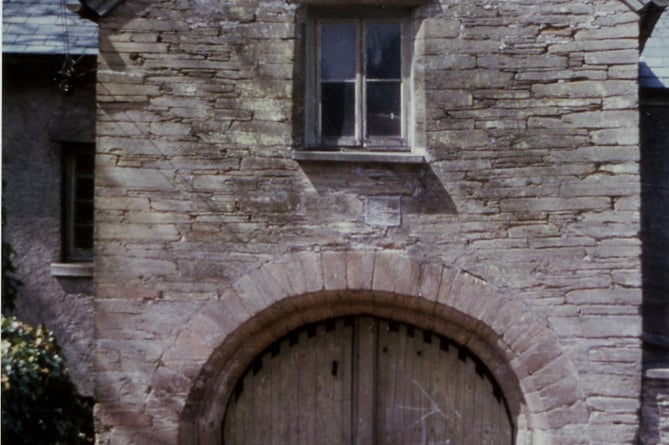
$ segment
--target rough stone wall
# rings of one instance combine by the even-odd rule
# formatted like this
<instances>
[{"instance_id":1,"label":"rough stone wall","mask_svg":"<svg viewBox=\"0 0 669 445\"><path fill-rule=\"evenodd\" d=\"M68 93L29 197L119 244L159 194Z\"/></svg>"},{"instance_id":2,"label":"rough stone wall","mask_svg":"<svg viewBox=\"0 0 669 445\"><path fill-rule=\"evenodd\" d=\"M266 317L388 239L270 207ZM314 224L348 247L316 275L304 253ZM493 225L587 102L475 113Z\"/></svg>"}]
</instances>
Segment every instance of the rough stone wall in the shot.
<instances>
[{"instance_id":1,"label":"rough stone wall","mask_svg":"<svg viewBox=\"0 0 669 445\"><path fill-rule=\"evenodd\" d=\"M102 22L98 81L98 143L96 197L96 391L100 443L177 443L179 417L197 374L215 347L208 347L206 330L185 344L202 356L167 375L158 375L167 350L179 346L185 326L211 304L225 304L228 289L246 274L289 254L324 251L396 251L423 263L449 265L491 285L512 302L524 305L553 334L574 369L572 385L584 394L586 422L572 426L564 410L552 417L552 423L532 426L534 443L632 444L637 433L641 366L639 201L636 13L619 0L581 1L442 2L418 8L413 14L418 130L424 137L431 162L418 166L372 163L295 162L290 151L302 146L303 7L276 1L135 1L124 4ZM564 381L544 382L558 398ZM527 399L544 397L525 388ZM555 357L546 353L542 367ZM158 390L172 397L157 397Z\"/></svg>"},{"instance_id":2,"label":"rough stone wall","mask_svg":"<svg viewBox=\"0 0 669 445\"><path fill-rule=\"evenodd\" d=\"M61 262L61 141L80 142L95 142L95 111L94 58L83 59L80 66L88 75L78 79L73 94L68 96L62 93L54 79L62 66L63 56L28 56L4 55L3 60L3 97L2 116L3 168L3 208L6 225L3 229L4 240L9 241L16 252L15 262L22 285L16 303L16 315L34 325L42 323L55 332L74 380L81 394L89 395L93 394L92 365L93 310L93 284L91 278L55 278L50 271L51 263Z\"/></svg>"}]
</instances>

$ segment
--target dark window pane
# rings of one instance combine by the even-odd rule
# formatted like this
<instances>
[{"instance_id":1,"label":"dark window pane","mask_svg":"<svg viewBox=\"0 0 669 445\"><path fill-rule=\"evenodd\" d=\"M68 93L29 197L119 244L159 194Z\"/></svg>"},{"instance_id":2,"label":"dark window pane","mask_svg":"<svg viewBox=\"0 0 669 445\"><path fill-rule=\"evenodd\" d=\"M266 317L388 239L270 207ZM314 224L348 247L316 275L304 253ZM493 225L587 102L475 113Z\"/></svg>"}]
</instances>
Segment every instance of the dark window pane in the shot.
<instances>
[{"instance_id":1,"label":"dark window pane","mask_svg":"<svg viewBox=\"0 0 669 445\"><path fill-rule=\"evenodd\" d=\"M75 224L93 224L93 217L94 213L93 208L93 202L77 202L75 209Z\"/></svg>"},{"instance_id":2,"label":"dark window pane","mask_svg":"<svg viewBox=\"0 0 669 445\"><path fill-rule=\"evenodd\" d=\"M356 26L352 23L321 24L321 72L320 76L322 80L342 80L355 78L356 65L355 61L356 45Z\"/></svg>"},{"instance_id":3,"label":"dark window pane","mask_svg":"<svg viewBox=\"0 0 669 445\"><path fill-rule=\"evenodd\" d=\"M394 82L367 82L367 136L401 136L401 83L398 81Z\"/></svg>"},{"instance_id":4,"label":"dark window pane","mask_svg":"<svg viewBox=\"0 0 669 445\"><path fill-rule=\"evenodd\" d=\"M80 154L76 156L76 173L79 175L84 174L88 174L92 175L94 171L94 156L91 154Z\"/></svg>"},{"instance_id":5,"label":"dark window pane","mask_svg":"<svg viewBox=\"0 0 669 445\"><path fill-rule=\"evenodd\" d=\"M81 249L92 249L93 245L93 226L75 226L74 241L75 247Z\"/></svg>"},{"instance_id":6,"label":"dark window pane","mask_svg":"<svg viewBox=\"0 0 669 445\"><path fill-rule=\"evenodd\" d=\"M355 115L354 104L355 85L351 83L323 83L321 87L321 133L323 137L329 137L354 136L354 119Z\"/></svg>"},{"instance_id":7,"label":"dark window pane","mask_svg":"<svg viewBox=\"0 0 669 445\"><path fill-rule=\"evenodd\" d=\"M76 179L76 199L89 199L89 200L93 199L94 191L94 181L92 177L87 177L81 178L82 177Z\"/></svg>"},{"instance_id":8,"label":"dark window pane","mask_svg":"<svg viewBox=\"0 0 669 445\"><path fill-rule=\"evenodd\" d=\"M401 78L401 29L400 24L392 23L374 23L366 25L366 74L369 79L397 79Z\"/></svg>"}]
</instances>

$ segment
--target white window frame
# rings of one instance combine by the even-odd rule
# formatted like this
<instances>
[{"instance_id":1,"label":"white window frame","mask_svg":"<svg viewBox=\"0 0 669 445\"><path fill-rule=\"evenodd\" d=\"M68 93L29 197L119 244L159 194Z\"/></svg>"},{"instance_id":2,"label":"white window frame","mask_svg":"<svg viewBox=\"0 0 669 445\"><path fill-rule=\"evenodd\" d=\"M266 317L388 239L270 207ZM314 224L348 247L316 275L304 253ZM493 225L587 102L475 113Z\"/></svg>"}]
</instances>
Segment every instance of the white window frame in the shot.
<instances>
[{"instance_id":1,"label":"white window frame","mask_svg":"<svg viewBox=\"0 0 669 445\"><path fill-rule=\"evenodd\" d=\"M403 9L375 10L348 8L346 10L338 9L332 10L328 9L312 11L307 21L306 44L305 138L306 149L313 150L378 152L411 152L414 143L413 78L413 44L413 34L411 26L410 11ZM402 36L401 45L401 133L399 137L389 136L365 137L366 127L365 79L363 64L365 60L364 23L400 23ZM321 133L320 58L320 27L322 23L355 23L357 31L354 133L354 137L324 138Z\"/></svg>"}]
</instances>

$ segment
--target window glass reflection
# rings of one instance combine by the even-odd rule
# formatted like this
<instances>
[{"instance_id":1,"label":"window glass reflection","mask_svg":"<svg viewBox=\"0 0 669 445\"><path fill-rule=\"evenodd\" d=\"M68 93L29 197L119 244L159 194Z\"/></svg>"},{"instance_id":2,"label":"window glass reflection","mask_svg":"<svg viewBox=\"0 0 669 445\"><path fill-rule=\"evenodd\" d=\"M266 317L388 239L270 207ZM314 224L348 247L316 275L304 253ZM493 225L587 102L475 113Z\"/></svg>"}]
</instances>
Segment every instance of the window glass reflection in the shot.
<instances>
[{"instance_id":1,"label":"window glass reflection","mask_svg":"<svg viewBox=\"0 0 669 445\"><path fill-rule=\"evenodd\" d=\"M401 136L401 83L398 81L391 82L371 82L367 84L367 132L368 136Z\"/></svg>"},{"instance_id":2,"label":"window glass reflection","mask_svg":"<svg viewBox=\"0 0 669 445\"><path fill-rule=\"evenodd\" d=\"M355 85L352 83L324 83L321 87L321 134L325 137L332 137L353 136L355 125Z\"/></svg>"},{"instance_id":3,"label":"window glass reflection","mask_svg":"<svg viewBox=\"0 0 669 445\"><path fill-rule=\"evenodd\" d=\"M397 79L401 78L401 28L399 23L371 23L365 25L366 65L366 72L367 78L374 79Z\"/></svg>"},{"instance_id":4,"label":"window glass reflection","mask_svg":"<svg viewBox=\"0 0 669 445\"><path fill-rule=\"evenodd\" d=\"M356 65L355 61L356 35L356 27L354 23L327 23L321 25L321 62L320 66L321 72L320 76L322 80L338 80L351 79L355 78Z\"/></svg>"}]
</instances>

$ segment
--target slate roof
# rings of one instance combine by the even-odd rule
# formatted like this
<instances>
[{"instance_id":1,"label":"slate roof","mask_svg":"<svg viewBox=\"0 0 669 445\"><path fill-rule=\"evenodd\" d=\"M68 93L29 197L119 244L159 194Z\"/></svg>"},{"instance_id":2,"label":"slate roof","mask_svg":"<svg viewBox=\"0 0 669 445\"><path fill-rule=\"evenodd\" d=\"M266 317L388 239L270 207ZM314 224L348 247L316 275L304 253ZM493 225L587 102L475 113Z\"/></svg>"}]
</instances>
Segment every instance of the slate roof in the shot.
<instances>
[{"instance_id":1,"label":"slate roof","mask_svg":"<svg viewBox=\"0 0 669 445\"><path fill-rule=\"evenodd\" d=\"M663 11L661 16L656 24L650 37L646 42L640 60L640 70L639 77L640 86L648 88L669 88L669 8Z\"/></svg>"},{"instance_id":2,"label":"slate roof","mask_svg":"<svg viewBox=\"0 0 669 445\"><path fill-rule=\"evenodd\" d=\"M3 18L2 35L3 53L26 54L48 54L96 55L98 51L98 29L97 24L81 18L65 6L65 2L77 4L76 0L3 0Z\"/></svg>"}]
</instances>

